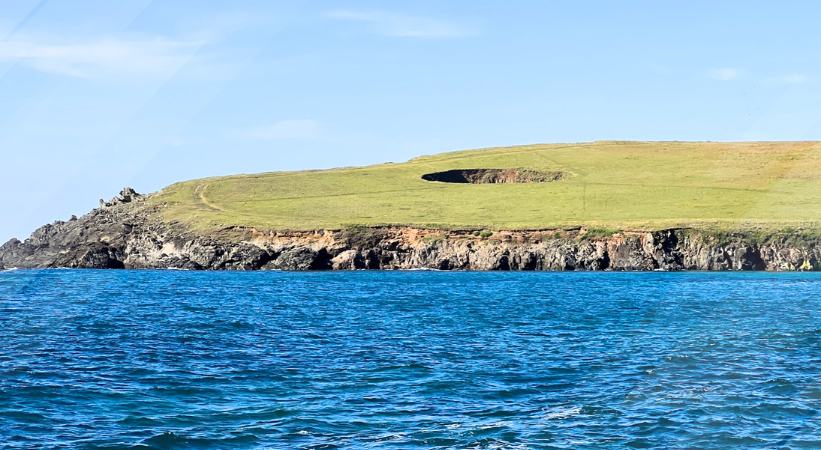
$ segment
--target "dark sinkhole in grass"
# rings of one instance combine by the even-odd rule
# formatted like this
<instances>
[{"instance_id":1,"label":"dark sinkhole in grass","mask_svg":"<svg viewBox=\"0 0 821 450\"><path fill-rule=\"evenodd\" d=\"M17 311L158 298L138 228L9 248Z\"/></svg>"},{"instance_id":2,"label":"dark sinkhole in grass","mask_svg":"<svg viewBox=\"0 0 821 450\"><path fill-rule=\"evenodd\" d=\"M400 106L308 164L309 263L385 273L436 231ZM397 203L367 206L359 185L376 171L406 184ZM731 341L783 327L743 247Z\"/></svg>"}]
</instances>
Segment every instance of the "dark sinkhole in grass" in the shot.
<instances>
[{"instance_id":1,"label":"dark sinkhole in grass","mask_svg":"<svg viewBox=\"0 0 821 450\"><path fill-rule=\"evenodd\" d=\"M428 181L451 183L476 184L529 183L541 183L558 181L565 178L566 174L559 171L542 171L530 169L514 168L503 169L485 168L483 169L454 169L445 171L429 173L422 175L422 179Z\"/></svg>"}]
</instances>

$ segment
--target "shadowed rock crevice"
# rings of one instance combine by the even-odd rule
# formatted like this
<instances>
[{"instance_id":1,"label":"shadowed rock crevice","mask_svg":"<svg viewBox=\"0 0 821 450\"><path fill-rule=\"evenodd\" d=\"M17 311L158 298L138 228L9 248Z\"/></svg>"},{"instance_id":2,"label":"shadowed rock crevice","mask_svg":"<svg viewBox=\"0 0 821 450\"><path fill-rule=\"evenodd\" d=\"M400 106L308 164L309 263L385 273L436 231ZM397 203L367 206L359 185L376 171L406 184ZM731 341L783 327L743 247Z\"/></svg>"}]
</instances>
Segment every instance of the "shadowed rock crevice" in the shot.
<instances>
[{"instance_id":1,"label":"shadowed rock crevice","mask_svg":"<svg viewBox=\"0 0 821 450\"><path fill-rule=\"evenodd\" d=\"M451 183L476 184L529 183L538 183L559 181L566 177L566 173L559 171L541 171L530 169L517 168L505 169L454 169L446 171L429 173L422 175L422 179L428 181Z\"/></svg>"}]
</instances>

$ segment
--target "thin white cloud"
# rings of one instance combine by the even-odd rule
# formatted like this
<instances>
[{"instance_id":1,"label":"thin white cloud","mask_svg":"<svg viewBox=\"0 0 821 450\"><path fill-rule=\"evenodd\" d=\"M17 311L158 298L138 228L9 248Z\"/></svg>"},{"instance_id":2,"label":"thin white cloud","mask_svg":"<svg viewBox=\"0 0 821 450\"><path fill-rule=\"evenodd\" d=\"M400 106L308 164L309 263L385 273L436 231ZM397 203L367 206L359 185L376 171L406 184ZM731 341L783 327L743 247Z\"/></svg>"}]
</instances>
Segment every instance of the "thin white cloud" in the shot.
<instances>
[{"instance_id":1,"label":"thin white cloud","mask_svg":"<svg viewBox=\"0 0 821 450\"><path fill-rule=\"evenodd\" d=\"M13 62L46 73L84 78L93 78L110 75L145 76L166 74L174 71L187 62L204 43L200 42L171 40L162 38L148 39L101 39L83 42L68 43L55 40L33 39L17 39L0 42L0 62Z\"/></svg>"},{"instance_id":2,"label":"thin white cloud","mask_svg":"<svg viewBox=\"0 0 821 450\"><path fill-rule=\"evenodd\" d=\"M741 71L736 68L732 68L726 67L724 68L719 68L711 70L708 75L712 78L716 80L723 81L729 81L736 80L741 75Z\"/></svg>"},{"instance_id":3,"label":"thin white cloud","mask_svg":"<svg viewBox=\"0 0 821 450\"><path fill-rule=\"evenodd\" d=\"M368 25L372 32L386 36L394 37L432 39L457 38L466 37L476 34L475 30L462 24L425 17L397 14L381 11L337 10L325 12L326 17L337 20L362 23Z\"/></svg>"},{"instance_id":4,"label":"thin white cloud","mask_svg":"<svg viewBox=\"0 0 821 450\"><path fill-rule=\"evenodd\" d=\"M789 74L786 74L775 79L777 82L785 84L801 84L805 83L810 80L807 75L800 73L793 73Z\"/></svg>"},{"instance_id":5,"label":"thin white cloud","mask_svg":"<svg viewBox=\"0 0 821 450\"><path fill-rule=\"evenodd\" d=\"M265 126L259 127L240 133L243 138L255 140L313 140L319 138L321 133L321 128L319 123L313 120L307 119L289 119L276 122Z\"/></svg>"},{"instance_id":6,"label":"thin white cloud","mask_svg":"<svg viewBox=\"0 0 821 450\"><path fill-rule=\"evenodd\" d=\"M743 78L748 81L765 85L796 85L808 83L812 80L807 74L798 72L787 73L777 76L762 76L759 74L747 72L738 68L725 67L713 69L706 73L711 79L728 82Z\"/></svg>"}]
</instances>

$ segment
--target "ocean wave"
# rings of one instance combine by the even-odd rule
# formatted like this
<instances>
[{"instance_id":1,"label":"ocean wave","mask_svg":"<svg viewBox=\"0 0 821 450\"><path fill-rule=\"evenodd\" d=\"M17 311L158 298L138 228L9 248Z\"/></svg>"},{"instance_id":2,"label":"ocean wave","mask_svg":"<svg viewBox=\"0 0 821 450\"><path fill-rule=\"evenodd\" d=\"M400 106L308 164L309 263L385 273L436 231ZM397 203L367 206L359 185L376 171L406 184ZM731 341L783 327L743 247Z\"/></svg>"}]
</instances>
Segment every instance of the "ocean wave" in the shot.
<instances>
[{"instance_id":1,"label":"ocean wave","mask_svg":"<svg viewBox=\"0 0 821 450\"><path fill-rule=\"evenodd\" d=\"M550 420L558 420L570 418L579 415L582 411L582 407L561 407L549 410L544 416L545 419Z\"/></svg>"}]
</instances>

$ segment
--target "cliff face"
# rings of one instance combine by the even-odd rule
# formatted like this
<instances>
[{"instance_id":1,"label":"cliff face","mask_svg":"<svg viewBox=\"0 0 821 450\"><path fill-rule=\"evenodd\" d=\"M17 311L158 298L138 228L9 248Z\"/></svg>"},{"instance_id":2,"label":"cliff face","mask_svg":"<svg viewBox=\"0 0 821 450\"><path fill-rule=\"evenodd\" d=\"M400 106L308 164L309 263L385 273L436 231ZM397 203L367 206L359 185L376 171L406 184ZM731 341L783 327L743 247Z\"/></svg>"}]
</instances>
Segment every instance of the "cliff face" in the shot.
<instances>
[{"instance_id":1,"label":"cliff face","mask_svg":"<svg viewBox=\"0 0 821 450\"><path fill-rule=\"evenodd\" d=\"M267 232L242 228L225 229L218 233L198 234L181 225L163 221L157 207L149 205L139 194L127 189L116 198L82 217L41 227L23 242L13 239L0 247L0 267L41 268L51 267L132 268L335 270L368 269L529 270L821 270L821 248L818 238L798 238L786 234L760 239L741 234L714 234L687 229L673 229L650 232L623 232L604 236L584 230L516 231L486 232L424 229L404 227L358 228L309 232Z\"/></svg>"}]
</instances>

